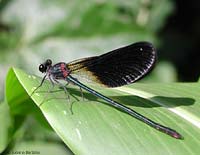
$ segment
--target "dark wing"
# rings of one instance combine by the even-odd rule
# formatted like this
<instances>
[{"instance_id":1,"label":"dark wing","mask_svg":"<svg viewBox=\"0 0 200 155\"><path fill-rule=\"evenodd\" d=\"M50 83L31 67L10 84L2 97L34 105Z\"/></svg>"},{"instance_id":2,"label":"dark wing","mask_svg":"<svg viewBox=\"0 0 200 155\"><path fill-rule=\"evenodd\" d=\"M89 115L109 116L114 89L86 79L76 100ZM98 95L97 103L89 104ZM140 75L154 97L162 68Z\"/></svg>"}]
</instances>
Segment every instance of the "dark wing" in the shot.
<instances>
[{"instance_id":1,"label":"dark wing","mask_svg":"<svg viewBox=\"0 0 200 155\"><path fill-rule=\"evenodd\" d=\"M156 60L156 51L152 44L147 42L138 42L125 47L120 48L104 54L99 56L91 57L86 58L73 61L72 62L67 64L67 68L71 71L71 74L75 76L78 79L83 78L89 81L94 81L108 87L116 87L132 83L140 79L150 71L154 65ZM74 75L76 74L77 76Z\"/></svg>"}]
</instances>

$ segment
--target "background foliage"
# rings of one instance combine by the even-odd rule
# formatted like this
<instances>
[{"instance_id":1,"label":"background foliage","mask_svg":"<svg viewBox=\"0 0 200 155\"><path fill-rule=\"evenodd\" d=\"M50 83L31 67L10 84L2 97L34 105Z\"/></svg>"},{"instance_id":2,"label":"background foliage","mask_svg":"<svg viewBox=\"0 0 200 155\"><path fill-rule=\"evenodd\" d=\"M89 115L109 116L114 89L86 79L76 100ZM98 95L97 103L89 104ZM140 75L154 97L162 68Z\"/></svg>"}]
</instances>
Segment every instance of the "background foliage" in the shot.
<instances>
[{"instance_id":1,"label":"background foliage","mask_svg":"<svg viewBox=\"0 0 200 155\"><path fill-rule=\"evenodd\" d=\"M4 125L9 127L9 134L10 138L0 138L0 150L7 148L7 150L27 148L33 146L33 142L36 148L40 149L44 146L49 153L55 154L60 151L60 154L67 154L67 148L57 136L50 128L47 122L39 117L34 118L30 115L25 120L24 116L19 115L13 118L8 114L10 110L6 103L4 91L6 73L11 66L19 67L31 74L39 75L38 70L38 64L42 62L47 58L51 58L54 62L63 61L68 62L78 58L100 54L136 41L146 40L154 43L158 49L159 59L158 64L153 73L141 82L171 82L187 80L188 81L196 81L199 77L199 58L198 53L199 23L199 2L191 2L188 4L184 1L179 0L175 1L169 0L113 0L76 0L72 1L66 0L51 1L45 0L1 0L0 5L0 98L2 102L0 109L2 108L2 121L8 124ZM185 4L188 8L185 12ZM44 124L46 129L40 124ZM10 144L8 147L4 144ZM34 132L37 128L38 132ZM28 141L30 143L23 143Z\"/></svg>"}]
</instances>

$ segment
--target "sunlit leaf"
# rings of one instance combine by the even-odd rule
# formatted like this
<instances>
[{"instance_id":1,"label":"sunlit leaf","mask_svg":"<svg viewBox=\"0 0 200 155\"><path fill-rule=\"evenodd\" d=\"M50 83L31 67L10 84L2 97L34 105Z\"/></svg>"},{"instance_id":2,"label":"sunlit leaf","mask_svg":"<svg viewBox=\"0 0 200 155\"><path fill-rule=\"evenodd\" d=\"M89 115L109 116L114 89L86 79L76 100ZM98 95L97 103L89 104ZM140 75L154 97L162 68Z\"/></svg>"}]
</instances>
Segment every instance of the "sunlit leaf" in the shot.
<instances>
[{"instance_id":1,"label":"sunlit leaf","mask_svg":"<svg viewBox=\"0 0 200 155\"><path fill-rule=\"evenodd\" d=\"M177 130L179 132L184 136L184 140L178 140L155 130L141 122L124 113L106 105L106 103L90 94L84 93L86 98L83 102L81 99L81 94L76 86L70 86L69 90L71 98L71 102L73 102L72 113L70 110L70 103L68 102L64 93L55 88L54 92L46 93L51 85L47 80L41 89L40 89L31 97L34 101L54 130L69 148L76 154L164 154L178 154L183 155L194 154L198 154L199 150L198 146L200 143L200 132L199 128L200 116L200 99L199 95L200 89L198 83L185 83L157 84L134 84L128 87L117 88L112 90L108 89L102 89L96 88L102 93L120 102L162 124ZM8 75L16 76L16 78L29 95L39 85L41 78L29 75L18 69L11 69ZM11 87L12 83L12 79L9 77L10 81L7 81L7 87ZM16 101L12 100L12 104L14 105ZM81 101L76 101L77 97ZM9 98L12 98L11 93Z\"/></svg>"}]
</instances>

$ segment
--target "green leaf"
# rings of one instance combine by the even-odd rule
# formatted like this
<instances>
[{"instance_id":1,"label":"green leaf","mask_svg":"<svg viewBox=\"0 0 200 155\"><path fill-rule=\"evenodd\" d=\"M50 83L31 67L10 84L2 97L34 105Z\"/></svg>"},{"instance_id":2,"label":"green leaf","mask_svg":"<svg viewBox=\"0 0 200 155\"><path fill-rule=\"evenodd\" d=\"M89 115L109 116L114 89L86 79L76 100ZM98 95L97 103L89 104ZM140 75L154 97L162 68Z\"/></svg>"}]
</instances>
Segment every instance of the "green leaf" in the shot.
<instances>
[{"instance_id":1,"label":"green leaf","mask_svg":"<svg viewBox=\"0 0 200 155\"><path fill-rule=\"evenodd\" d=\"M0 131L0 153L5 149L12 139L12 138L22 123L24 119L24 118L19 116L17 117L13 117L10 113L8 104L5 102L4 102L0 104L0 120L1 124Z\"/></svg>"},{"instance_id":2,"label":"green leaf","mask_svg":"<svg viewBox=\"0 0 200 155\"><path fill-rule=\"evenodd\" d=\"M9 142L10 138L8 137L12 136L9 134L12 134L8 131L10 131L10 128L12 128L12 119L9 113L9 108L7 104L5 103L1 103L0 106L0 114L1 112L0 119L1 124L0 133L0 154L3 151Z\"/></svg>"},{"instance_id":3,"label":"green leaf","mask_svg":"<svg viewBox=\"0 0 200 155\"><path fill-rule=\"evenodd\" d=\"M66 149L66 148L59 144L49 142L43 143L45 142L35 141L33 142L21 142L15 146L12 150L7 153L10 154L14 154L15 151L15 154L31 154L50 155L72 155L73 153L69 152L71 151Z\"/></svg>"},{"instance_id":4,"label":"green leaf","mask_svg":"<svg viewBox=\"0 0 200 155\"><path fill-rule=\"evenodd\" d=\"M90 94L84 93L86 99L83 101L76 101L76 98L81 99L79 89L73 89L77 86L73 86L69 88L71 98L73 115L70 110L70 104L67 100L65 94L61 91L54 90L54 93L46 93L51 85L47 80L42 87L35 93L31 97L43 114L51 126L64 142L72 151L75 154L164 154L174 154L179 155L198 154L200 150L197 146L200 146L200 123L200 99L199 95L200 89L198 83L175 83L165 84L161 83L157 84L134 84L127 87L122 87L114 89L104 89L94 88L100 92L124 104L155 121L172 128L178 131L184 136L184 140L178 140L155 130L141 122L124 113L106 105L106 103ZM17 80L26 91L30 95L35 88L40 84L41 78L26 74L26 73L18 69L11 69L8 74L9 80L7 83L6 88L12 89L13 92L19 91L12 84L12 78ZM10 93L7 97L13 103L8 105L20 105L19 100L15 94ZM23 90L24 96L28 95ZM16 102L11 99L16 97ZM24 97L22 93L20 97Z\"/></svg>"}]
</instances>

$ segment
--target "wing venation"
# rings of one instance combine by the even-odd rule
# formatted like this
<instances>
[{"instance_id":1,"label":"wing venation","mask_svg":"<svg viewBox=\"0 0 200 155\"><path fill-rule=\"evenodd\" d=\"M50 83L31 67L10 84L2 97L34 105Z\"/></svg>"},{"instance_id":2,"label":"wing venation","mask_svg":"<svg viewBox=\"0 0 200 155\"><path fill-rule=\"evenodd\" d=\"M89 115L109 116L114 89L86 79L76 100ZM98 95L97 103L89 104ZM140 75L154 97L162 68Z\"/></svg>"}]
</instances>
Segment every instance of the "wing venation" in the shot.
<instances>
[{"instance_id":1,"label":"wing venation","mask_svg":"<svg viewBox=\"0 0 200 155\"><path fill-rule=\"evenodd\" d=\"M67 69L71 70L71 74L76 75L77 75L76 78L81 80L81 78L85 79L89 81L94 81L108 87L116 87L132 83L140 79L144 76L150 71L151 71L155 63L156 59L156 51L152 44L147 42L139 42L112 51L98 56L85 58L73 61L67 64Z\"/></svg>"}]
</instances>

